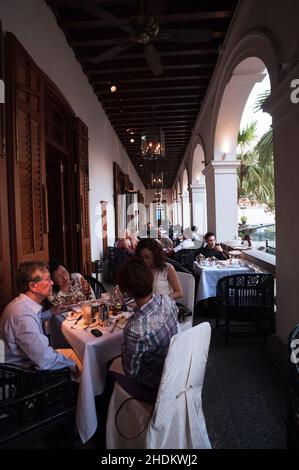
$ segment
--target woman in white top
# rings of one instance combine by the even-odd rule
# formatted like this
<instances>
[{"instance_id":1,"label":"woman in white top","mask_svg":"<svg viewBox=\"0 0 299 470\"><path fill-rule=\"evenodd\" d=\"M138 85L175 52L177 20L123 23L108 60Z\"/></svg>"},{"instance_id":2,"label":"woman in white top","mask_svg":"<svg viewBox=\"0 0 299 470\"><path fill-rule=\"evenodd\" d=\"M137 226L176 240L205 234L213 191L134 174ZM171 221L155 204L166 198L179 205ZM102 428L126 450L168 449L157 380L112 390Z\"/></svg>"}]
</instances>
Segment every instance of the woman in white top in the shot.
<instances>
[{"instance_id":1,"label":"woman in white top","mask_svg":"<svg viewBox=\"0 0 299 470\"><path fill-rule=\"evenodd\" d=\"M175 300L181 298L183 295L181 287L174 267L168 263L166 263L161 243L154 239L143 238L145 239L140 240L137 246L135 255L142 258L152 270L154 276L153 293L159 295L168 295Z\"/></svg>"}]
</instances>

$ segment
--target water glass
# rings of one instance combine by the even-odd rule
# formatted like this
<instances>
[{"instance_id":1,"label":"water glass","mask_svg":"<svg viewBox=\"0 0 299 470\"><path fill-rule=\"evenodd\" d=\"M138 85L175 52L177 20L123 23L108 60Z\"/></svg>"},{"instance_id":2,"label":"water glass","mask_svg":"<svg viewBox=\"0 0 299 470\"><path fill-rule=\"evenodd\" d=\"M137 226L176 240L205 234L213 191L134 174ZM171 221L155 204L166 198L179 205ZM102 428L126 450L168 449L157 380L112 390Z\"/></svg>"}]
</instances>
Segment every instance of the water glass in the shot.
<instances>
[{"instance_id":1,"label":"water glass","mask_svg":"<svg viewBox=\"0 0 299 470\"><path fill-rule=\"evenodd\" d=\"M89 325L91 323L92 315L92 308L90 302L82 302L81 306L82 310L83 320L85 325Z\"/></svg>"}]
</instances>

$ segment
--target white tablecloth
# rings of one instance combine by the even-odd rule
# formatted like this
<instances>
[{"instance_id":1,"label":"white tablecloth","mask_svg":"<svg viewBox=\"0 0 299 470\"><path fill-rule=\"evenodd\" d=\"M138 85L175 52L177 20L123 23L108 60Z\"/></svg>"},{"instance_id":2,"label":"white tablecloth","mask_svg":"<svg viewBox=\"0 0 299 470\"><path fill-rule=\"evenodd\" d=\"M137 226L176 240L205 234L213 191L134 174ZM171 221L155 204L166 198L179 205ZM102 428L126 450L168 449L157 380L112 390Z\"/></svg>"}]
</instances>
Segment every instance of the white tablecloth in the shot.
<instances>
[{"instance_id":1,"label":"white tablecloth","mask_svg":"<svg viewBox=\"0 0 299 470\"><path fill-rule=\"evenodd\" d=\"M210 267L201 267L197 261L194 261L193 265L194 273L200 275L199 283L197 291L196 302L207 298L216 296L216 289L218 281L222 278L228 275L237 274L247 273L253 271L250 268L242 266L230 266L226 268Z\"/></svg>"},{"instance_id":2,"label":"white tablecloth","mask_svg":"<svg viewBox=\"0 0 299 470\"><path fill-rule=\"evenodd\" d=\"M61 314L60 318L54 317L54 321L52 320L51 333L55 331L55 339L53 346L61 345L61 339L59 340L58 330L61 330L67 342L64 347L71 346L81 360L83 365L81 373L79 389L76 410L76 422L79 434L83 443L90 439L96 430L98 425L94 396L101 394L104 390L106 378L106 363L114 357L121 353L121 346L123 338L123 330L117 327L110 333L111 328L103 328L95 327L102 331L103 336L96 338L87 330L78 330L72 329L73 321L64 320ZM53 326L54 322L55 328Z\"/></svg>"}]
</instances>

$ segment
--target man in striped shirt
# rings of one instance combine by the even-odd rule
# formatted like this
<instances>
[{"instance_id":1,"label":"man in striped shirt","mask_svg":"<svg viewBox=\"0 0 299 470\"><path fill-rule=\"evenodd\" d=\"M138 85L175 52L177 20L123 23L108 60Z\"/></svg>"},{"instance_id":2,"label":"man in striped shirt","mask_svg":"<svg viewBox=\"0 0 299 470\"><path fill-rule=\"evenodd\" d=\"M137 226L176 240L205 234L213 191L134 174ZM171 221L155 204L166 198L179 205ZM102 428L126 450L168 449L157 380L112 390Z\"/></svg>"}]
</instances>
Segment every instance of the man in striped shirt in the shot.
<instances>
[{"instance_id":1,"label":"man in striped shirt","mask_svg":"<svg viewBox=\"0 0 299 470\"><path fill-rule=\"evenodd\" d=\"M131 258L121 265L118 276L118 283L122 291L126 293L134 298L137 306L134 314L129 320L124 331L124 340L122 348L122 364L125 374L131 378L141 386L143 390L147 389L156 395L159 385L165 360L168 350L171 337L179 332L179 325L177 320L178 310L174 301L168 296L163 295L159 296L152 294L153 280L153 275L151 270L142 259L136 258Z\"/></svg>"}]
</instances>

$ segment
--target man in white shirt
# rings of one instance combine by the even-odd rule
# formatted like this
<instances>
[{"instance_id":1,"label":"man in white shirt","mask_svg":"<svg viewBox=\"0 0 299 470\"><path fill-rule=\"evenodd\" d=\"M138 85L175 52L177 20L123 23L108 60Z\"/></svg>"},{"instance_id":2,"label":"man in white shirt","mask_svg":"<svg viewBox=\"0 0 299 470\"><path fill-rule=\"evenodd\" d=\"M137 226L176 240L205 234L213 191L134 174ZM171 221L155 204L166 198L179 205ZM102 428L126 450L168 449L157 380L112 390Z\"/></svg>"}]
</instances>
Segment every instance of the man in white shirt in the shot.
<instances>
[{"instance_id":1,"label":"man in white shirt","mask_svg":"<svg viewBox=\"0 0 299 470\"><path fill-rule=\"evenodd\" d=\"M0 320L0 338L4 339L5 351L5 362L29 368L33 367L39 370L50 370L59 369L65 367L70 367L74 378L78 378L79 372L77 364L81 364L74 351L68 349L62 350L55 350L49 346L48 338L44 335L42 327L42 322L48 319L52 314L51 310L42 312L41 302L52 293L52 281L46 264L42 262L32 261L21 264L19 272L19 277L18 281L20 294L7 305L2 314ZM57 309L52 313L58 313Z\"/></svg>"},{"instance_id":2,"label":"man in white shirt","mask_svg":"<svg viewBox=\"0 0 299 470\"><path fill-rule=\"evenodd\" d=\"M189 227L186 229L185 229L182 237L182 241L174 248L174 252L176 253L181 250L186 249L194 248L195 246L193 241L192 240L192 233Z\"/></svg>"}]
</instances>

